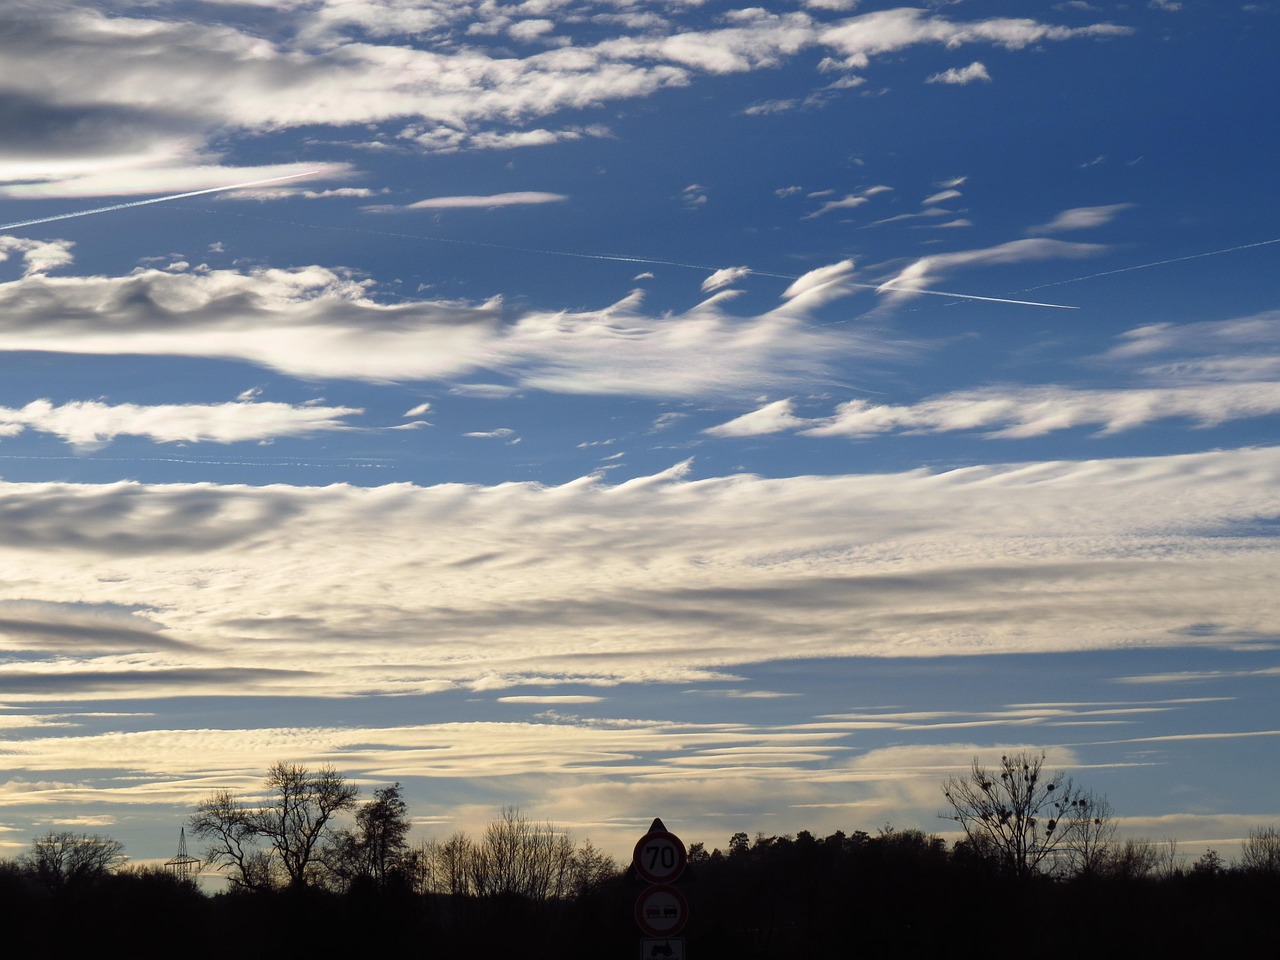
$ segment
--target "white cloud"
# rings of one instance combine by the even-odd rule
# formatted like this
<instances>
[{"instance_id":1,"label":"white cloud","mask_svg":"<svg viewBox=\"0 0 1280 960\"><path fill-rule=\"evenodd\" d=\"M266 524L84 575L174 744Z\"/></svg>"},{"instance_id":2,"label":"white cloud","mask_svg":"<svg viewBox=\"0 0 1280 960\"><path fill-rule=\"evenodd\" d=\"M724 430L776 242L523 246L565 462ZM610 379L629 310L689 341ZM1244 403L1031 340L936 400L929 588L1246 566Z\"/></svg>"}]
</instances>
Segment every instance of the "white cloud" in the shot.
<instances>
[{"instance_id":1,"label":"white cloud","mask_svg":"<svg viewBox=\"0 0 1280 960\"><path fill-rule=\"evenodd\" d=\"M824 375L835 353L858 350L883 355L891 348L872 338L838 334L809 324L810 311L852 290L842 282L852 266L839 264L808 273L783 294L787 301L773 311L745 319L725 313L723 300L714 298L682 313L645 314L639 293L602 309L576 312L510 311L497 299L480 304L416 300L384 306L367 298L365 284L341 272L320 267L179 273L142 269L126 277L29 277L0 286L0 349L88 353L218 357L255 363L296 376L390 381L463 379L483 370L512 377L521 386L565 393L670 396L737 393Z\"/></svg>"},{"instance_id":2,"label":"white cloud","mask_svg":"<svg viewBox=\"0 0 1280 960\"><path fill-rule=\"evenodd\" d=\"M48 241L28 239L5 235L0 235L0 262L7 261L11 253L19 253L25 265L24 274L28 276L46 273L50 270L69 265L75 261L70 249L75 245L68 241L56 240Z\"/></svg>"},{"instance_id":3,"label":"white cloud","mask_svg":"<svg viewBox=\"0 0 1280 960\"><path fill-rule=\"evenodd\" d=\"M911 288L931 288L948 271L981 265L1014 263L1047 259L1076 259L1099 255L1110 249L1103 245L1066 242L1042 238L1011 241L992 247L927 256L916 261L885 282L880 289L894 299L911 296Z\"/></svg>"},{"instance_id":4,"label":"white cloud","mask_svg":"<svg viewBox=\"0 0 1280 960\"><path fill-rule=\"evenodd\" d=\"M565 195L553 193L532 191L522 191L483 196L449 196L424 199L408 205L409 209L493 208L514 205L533 205L560 202L570 199Z\"/></svg>"},{"instance_id":5,"label":"white cloud","mask_svg":"<svg viewBox=\"0 0 1280 960\"><path fill-rule=\"evenodd\" d=\"M653 679L690 682L786 651L796 657L952 654L1091 649L1188 641L1187 624L1215 622L1223 641L1269 628L1280 614L1268 571L1277 565L1275 540L1249 533L1249 523L1280 512L1280 449L1256 449L1162 458L1034 464L869 476L692 479L686 463L662 475L612 486L590 477L554 488L530 484L296 488L138 485L0 484L0 563L23 574L0 585L0 599L146 609L172 647L23 664L1 680L11 701L218 692L331 695L437 689L440 683L498 688L543 677L608 682ZM304 662L289 654L301 644L309 651Z\"/></svg>"},{"instance_id":6,"label":"white cloud","mask_svg":"<svg viewBox=\"0 0 1280 960\"><path fill-rule=\"evenodd\" d=\"M180 193L229 188L221 196L226 199L263 199L308 194L299 188L251 185L259 181L282 180L310 175L342 180L355 172L349 164L327 163L320 166L296 163L245 167L235 167L206 162L199 156L176 155L163 160L114 164L95 162L91 157L82 164L66 164L44 170L33 170L25 177L13 169L6 177L0 147L0 196L28 200L63 197L128 196ZM346 195L348 187L327 191L309 191L313 196ZM238 183L246 186L229 190Z\"/></svg>"},{"instance_id":7,"label":"white cloud","mask_svg":"<svg viewBox=\"0 0 1280 960\"><path fill-rule=\"evenodd\" d=\"M892 191L892 188L882 185L876 185L851 194L846 194L842 199L825 201L817 210L806 215L801 219L813 219L835 210L854 209L869 202L869 198L884 192ZM831 191L823 191L819 193L810 194L811 198L831 193Z\"/></svg>"},{"instance_id":8,"label":"white cloud","mask_svg":"<svg viewBox=\"0 0 1280 960\"><path fill-rule=\"evenodd\" d=\"M850 290L850 282L855 270L855 263L851 260L845 260L837 263L818 268L805 273L786 288L782 295L784 300L789 301L790 308L801 310L821 305L848 294Z\"/></svg>"},{"instance_id":9,"label":"white cloud","mask_svg":"<svg viewBox=\"0 0 1280 960\"><path fill-rule=\"evenodd\" d=\"M1107 23L1071 28L1040 23L1030 19L998 18L962 23L930 15L925 9L899 8L858 16L820 31L821 42L842 54L844 67L864 70L871 58L922 43L935 43L954 49L966 44L985 43L1015 50L1043 41L1058 41L1082 37L1118 36L1130 33L1130 28Z\"/></svg>"},{"instance_id":10,"label":"white cloud","mask_svg":"<svg viewBox=\"0 0 1280 960\"><path fill-rule=\"evenodd\" d=\"M335 197L344 198L368 198L376 195L374 190L367 188L334 188L319 191L311 190L301 191L301 195L308 199L326 199Z\"/></svg>"},{"instance_id":11,"label":"white cloud","mask_svg":"<svg viewBox=\"0 0 1280 960\"><path fill-rule=\"evenodd\" d=\"M705 279L701 285L701 291L709 292L729 286L746 277L751 275L752 271L746 266L724 268L717 270Z\"/></svg>"},{"instance_id":12,"label":"white cloud","mask_svg":"<svg viewBox=\"0 0 1280 960\"><path fill-rule=\"evenodd\" d=\"M346 419L364 412L358 408L241 401L221 404L109 404L98 401L74 401L56 405L45 398L18 408L0 408L0 435L12 436L27 429L53 434L74 445L87 448L99 447L123 435L140 436L159 442L200 442L231 443L352 429Z\"/></svg>"},{"instance_id":13,"label":"white cloud","mask_svg":"<svg viewBox=\"0 0 1280 960\"><path fill-rule=\"evenodd\" d=\"M743 110L744 114L749 116L766 115L791 111L799 105L800 101L796 99L774 99L760 102L749 106Z\"/></svg>"},{"instance_id":14,"label":"white cloud","mask_svg":"<svg viewBox=\"0 0 1280 960\"><path fill-rule=\"evenodd\" d=\"M688 465L623 485L588 477L554 488L533 483L291 487L287 486L0 484L0 567L0 644L27 652L0 675L0 689L11 704L198 695L338 696L466 691L512 709L597 701L592 685L621 705L620 683L667 682L738 695L740 667L777 658L953 655L1221 644L1270 631L1280 614L1273 584L1280 561L1275 539L1255 527L1280 512L1280 448L1165 457L1021 464L859 476L695 477ZM848 816L933 824L941 778L1025 738L1014 729L1113 722L1177 705L1160 703L947 705L925 711L861 707L794 725L652 722L624 713L605 720L546 715L541 722L422 722L411 725L87 732L50 726L71 720L29 711L21 736L10 737L0 803L14 812L38 803L95 816L114 803L190 806L215 788L258 789L264 756L334 764L363 782L422 781L460 777L496 786L514 803L536 798L558 820L626 849L634 819L656 802L697 812L700 798L733 796L717 820L689 813L681 832L721 838L734 815L755 824L763 797L776 814L769 831L848 828ZM431 808L455 828L483 824L491 809ZM911 744L908 738L967 730L999 740ZM901 745L869 750L865 734L887 728ZM1078 766L1078 758L1060 747L1050 766ZM1133 731L1143 741L1181 730L1163 727ZM1186 627L1209 622L1219 630L1192 636Z\"/></svg>"},{"instance_id":15,"label":"white cloud","mask_svg":"<svg viewBox=\"0 0 1280 960\"><path fill-rule=\"evenodd\" d=\"M962 68L951 68L945 71L930 76L926 79L926 83L940 83L952 85L966 85L977 81L991 82L991 78L985 65L977 60Z\"/></svg>"},{"instance_id":16,"label":"white cloud","mask_svg":"<svg viewBox=\"0 0 1280 960\"><path fill-rule=\"evenodd\" d=\"M794 402L789 398L772 402L756 410L719 425L707 429L702 432L713 436L730 437L755 436L776 433L799 428L810 425L811 421L799 418L794 415Z\"/></svg>"},{"instance_id":17,"label":"white cloud","mask_svg":"<svg viewBox=\"0 0 1280 960\"><path fill-rule=\"evenodd\" d=\"M1103 226L1112 221L1119 212L1132 208L1134 203L1121 203L1101 206L1074 208L1062 211L1050 222L1029 228L1027 233L1036 234L1046 234L1072 230L1089 229Z\"/></svg>"},{"instance_id":18,"label":"white cloud","mask_svg":"<svg viewBox=\"0 0 1280 960\"><path fill-rule=\"evenodd\" d=\"M481 383L461 383L450 386L449 393L452 395L494 400L505 399L515 395L519 391L514 387L509 385Z\"/></svg>"},{"instance_id":19,"label":"white cloud","mask_svg":"<svg viewBox=\"0 0 1280 960\"><path fill-rule=\"evenodd\" d=\"M1082 426L1099 426L1101 434L1115 434L1170 417L1188 418L1198 427L1214 426L1236 419L1280 414L1280 383L1261 382L1145 388L1085 390L1054 386L1005 388L997 387L960 391L906 405L885 405L856 400L841 404L833 417L823 421L808 421L806 435L862 437L891 432L926 433L962 430L985 430L990 438L1019 439Z\"/></svg>"},{"instance_id":20,"label":"white cloud","mask_svg":"<svg viewBox=\"0 0 1280 960\"><path fill-rule=\"evenodd\" d=\"M806 215L803 219L812 219L823 215L834 210L840 210L853 209L869 202L865 196L849 194L839 200L827 201L817 210Z\"/></svg>"},{"instance_id":21,"label":"white cloud","mask_svg":"<svg viewBox=\"0 0 1280 960\"><path fill-rule=\"evenodd\" d=\"M1155 357L1161 354L1208 355L1209 360L1227 364L1237 361L1248 362L1267 359L1280 353L1280 310L1272 310L1244 317L1221 321L1205 321L1182 324L1166 323L1149 324L1120 334L1121 344L1104 354L1107 359L1116 360Z\"/></svg>"},{"instance_id":22,"label":"white cloud","mask_svg":"<svg viewBox=\"0 0 1280 960\"><path fill-rule=\"evenodd\" d=\"M507 29L507 33L514 38L526 42L543 37L555 30L555 22L542 18L517 21Z\"/></svg>"},{"instance_id":23,"label":"white cloud","mask_svg":"<svg viewBox=\"0 0 1280 960\"><path fill-rule=\"evenodd\" d=\"M493 439L503 439L514 436L515 432L513 429L504 427L488 431L468 432L463 435L470 438Z\"/></svg>"},{"instance_id":24,"label":"white cloud","mask_svg":"<svg viewBox=\"0 0 1280 960\"><path fill-rule=\"evenodd\" d=\"M462 3L336 3L274 5L283 28L275 37L183 11L156 17L145 4L110 13L85 6L19 6L9 12L12 28L0 42L0 74L13 114L33 121L13 124L0 151L0 180L12 195L82 196L195 189L194 168L247 178L220 165L225 137L308 126L359 129L361 140L369 140L368 127L395 124L400 141L428 150L517 147L594 134L588 128L540 129L537 119L650 95L665 88L688 85L700 74L722 74L778 67L811 47L830 49L844 69L865 69L871 58L921 44L993 44L1013 50L1041 42L1123 34L1128 30L1108 23L1072 28L1004 17L958 23L916 9L882 11L823 24L804 11L774 13L758 7L727 12L709 29L648 15L639 29L621 20L596 19L604 38L565 45L536 43L520 56L504 48L511 36L537 41L562 20L550 6L514 21L509 10ZM843 0L810 0L812 10L842 12L853 7ZM468 42L439 41L453 30ZM373 134L384 146L389 130Z\"/></svg>"},{"instance_id":25,"label":"white cloud","mask_svg":"<svg viewBox=\"0 0 1280 960\"><path fill-rule=\"evenodd\" d=\"M832 417L796 418L790 400L778 401L704 432L717 436L747 436L795 430L811 436L867 437L891 433L926 433L979 430L994 439L1020 439L1078 427L1098 427L1101 434L1114 434L1170 418L1185 418L1201 429L1240 419L1270 416L1280 413L1280 312L1273 311L1233 320L1145 326L1120 334L1120 343L1097 359L1122 367L1128 383L1098 390L1058 385L990 386L956 391L906 404L887 404L855 399L839 405Z\"/></svg>"}]
</instances>

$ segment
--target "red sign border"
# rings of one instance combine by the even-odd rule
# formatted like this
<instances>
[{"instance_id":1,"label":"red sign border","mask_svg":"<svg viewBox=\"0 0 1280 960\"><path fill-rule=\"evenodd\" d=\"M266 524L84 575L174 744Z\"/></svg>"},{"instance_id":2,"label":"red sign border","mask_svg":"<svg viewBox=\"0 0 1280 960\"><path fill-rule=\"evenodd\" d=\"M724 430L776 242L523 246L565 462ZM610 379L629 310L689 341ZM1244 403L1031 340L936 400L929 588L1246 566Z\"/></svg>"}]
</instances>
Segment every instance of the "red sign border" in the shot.
<instances>
[{"instance_id":1,"label":"red sign border","mask_svg":"<svg viewBox=\"0 0 1280 960\"><path fill-rule=\"evenodd\" d=\"M633 857L632 864L637 874L643 879L653 884L661 885L671 883L682 875L687 866L687 851L682 840L672 832L664 831L651 831L640 838L633 849ZM643 863L642 851L645 845L655 838L662 838L672 842L678 854L678 863L674 873L666 874L656 874L649 872Z\"/></svg>"},{"instance_id":2,"label":"red sign border","mask_svg":"<svg viewBox=\"0 0 1280 960\"><path fill-rule=\"evenodd\" d=\"M659 939L670 939L683 930L688 920L689 908L687 899L679 889L668 884L656 884L645 889L637 898L634 911L636 922L644 933L651 937ZM679 903L681 910L680 922L670 930L658 930L648 925L642 914L642 907L647 896L659 892L671 893Z\"/></svg>"}]
</instances>

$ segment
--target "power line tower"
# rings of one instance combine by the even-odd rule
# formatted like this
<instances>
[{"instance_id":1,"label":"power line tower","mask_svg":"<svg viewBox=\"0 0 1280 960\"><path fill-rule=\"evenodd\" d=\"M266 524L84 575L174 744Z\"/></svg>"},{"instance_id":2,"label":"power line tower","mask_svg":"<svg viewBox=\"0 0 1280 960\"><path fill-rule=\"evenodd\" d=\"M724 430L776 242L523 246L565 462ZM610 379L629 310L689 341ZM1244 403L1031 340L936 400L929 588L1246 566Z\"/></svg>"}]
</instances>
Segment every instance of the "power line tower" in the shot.
<instances>
[{"instance_id":1,"label":"power line tower","mask_svg":"<svg viewBox=\"0 0 1280 960\"><path fill-rule=\"evenodd\" d=\"M185 826L180 831L180 839L178 852L175 857L165 862L165 867L173 873L181 880L194 883L197 874L202 861L198 858L189 855L185 837Z\"/></svg>"}]
</instances>

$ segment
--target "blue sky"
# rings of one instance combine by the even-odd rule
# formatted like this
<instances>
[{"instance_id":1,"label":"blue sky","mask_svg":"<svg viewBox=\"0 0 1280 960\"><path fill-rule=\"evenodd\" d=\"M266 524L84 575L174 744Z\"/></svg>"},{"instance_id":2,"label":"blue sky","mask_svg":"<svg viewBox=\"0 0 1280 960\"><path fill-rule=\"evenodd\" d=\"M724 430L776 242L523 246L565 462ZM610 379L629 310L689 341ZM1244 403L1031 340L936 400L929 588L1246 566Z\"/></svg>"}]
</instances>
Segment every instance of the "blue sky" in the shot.
<instances>
[{"instance_id":1,"label":"blue sky","mask_svg":"<svg viewBox=\"0 0 1280 960\"><path fill-rule=\"evenodd\" d=\"M770 3L622 0L7 3L0 66L0 589L0 855L18 853L35 833L62 826L111 833L139 860L171 856L183 817L214 788L253 792L273 760L331 763L368 788L401 780L422 835L477 829L509 803L623 855L656 815L687 840L723 846L732 832L873 829L885 822L942 831L940 781L981 757L1030 746L1110 799L1127 834L1224 850L1276 811L1280 340L1280 133L1271 107L1280 4L939 2L917 7L847 0Z\"/></svg>"}]
</instances>

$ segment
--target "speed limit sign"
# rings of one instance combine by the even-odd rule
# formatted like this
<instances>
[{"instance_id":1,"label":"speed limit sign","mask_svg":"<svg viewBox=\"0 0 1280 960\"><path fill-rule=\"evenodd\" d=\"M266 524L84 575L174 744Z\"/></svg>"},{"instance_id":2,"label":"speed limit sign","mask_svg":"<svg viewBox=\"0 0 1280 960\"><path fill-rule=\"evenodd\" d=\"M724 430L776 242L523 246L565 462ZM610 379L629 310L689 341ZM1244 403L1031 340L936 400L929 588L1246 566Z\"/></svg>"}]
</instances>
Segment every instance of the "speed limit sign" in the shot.
<instances>
[{"instance_id":1,"label":"speed limit sign","mask_svg":"<svg viewBox=\"0 0 1280 960\"><path fill-rule=\"evenodd\" d=\"M678 878L683 872L687 863L687 855L683 842L675 835L663 829L652 829L636 843L633 854L633 866L640 877L652 884L667 884ZM656 821L655 826L660 827L660 821Z\"/></svg>"}]
</instances>

